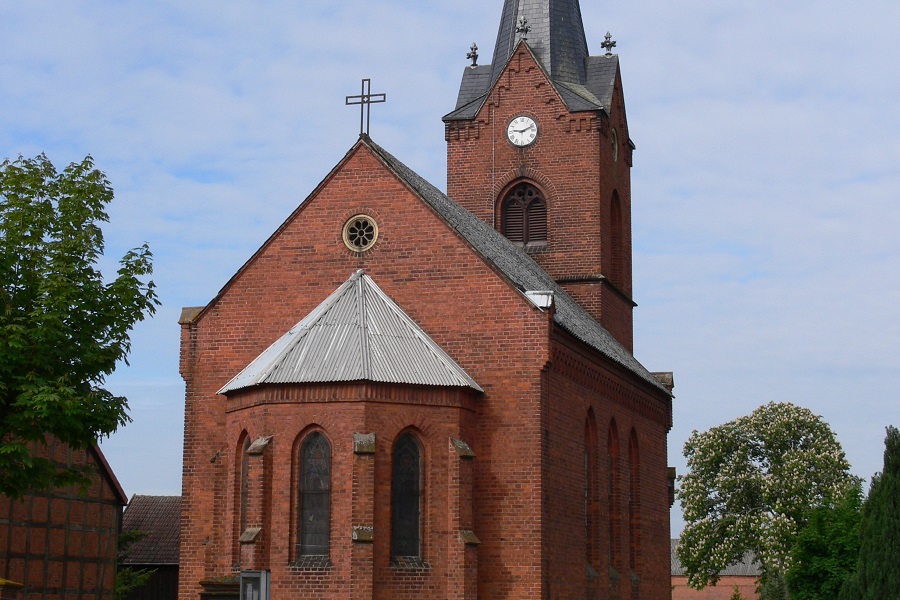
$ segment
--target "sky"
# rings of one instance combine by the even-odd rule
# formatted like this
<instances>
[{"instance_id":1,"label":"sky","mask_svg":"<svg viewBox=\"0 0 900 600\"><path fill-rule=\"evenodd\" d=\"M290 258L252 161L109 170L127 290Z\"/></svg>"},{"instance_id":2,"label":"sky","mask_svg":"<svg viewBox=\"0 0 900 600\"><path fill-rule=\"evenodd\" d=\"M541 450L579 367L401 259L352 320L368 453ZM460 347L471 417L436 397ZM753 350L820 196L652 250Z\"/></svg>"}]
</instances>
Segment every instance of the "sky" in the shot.
<instances>
[{"instance_id":1,"label":"sky","mask_svg":"<svg viewBox=\"0 0 900 600\"><path fill-rule=\"evenodd\" d=\"M674 426L669 435L669 463L684 473L683 445L689 435L737 418L770 401L788 401L807 407L831 424L856 474L867 479L882 466L884 427L900 424L900 40L900 4L894 0L838 0L726 2L719 0L581 0L590 53L598 56L607 30L618 44L631 137L636 146L632 182L636 357L652 371L675 371ZM130 362L107 380L110 390L129 397L133 422L101 444L127 494L180 494L184 385L178 371L180 309L206 304L341 158L358 138L359 110L343 103L367 76L388 101L372 107L371 138L434 184L445 189L446 150L440 117L453 109L469 46L476 41L483 65L491 60L502 0L406 1L65 0L0 1L0 159L45 153L59 168L90 154L117 191L106 230L107 253L102 265L110 274L125 251L146 241L155 255L155 280L162 304L155 317L134 329ZM683 526L675 504L673 535Z\"/></svg>"}]
</instances>

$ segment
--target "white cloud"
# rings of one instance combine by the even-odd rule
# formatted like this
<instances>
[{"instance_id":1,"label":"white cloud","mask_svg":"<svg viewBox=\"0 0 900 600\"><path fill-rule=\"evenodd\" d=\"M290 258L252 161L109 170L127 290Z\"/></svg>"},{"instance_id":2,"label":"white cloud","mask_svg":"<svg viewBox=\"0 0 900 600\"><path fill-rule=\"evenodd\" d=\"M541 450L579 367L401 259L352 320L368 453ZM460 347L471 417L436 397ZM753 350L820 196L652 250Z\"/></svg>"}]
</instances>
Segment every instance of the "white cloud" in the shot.
<instances>
[{"instance_id":1,"label":"white cloud","mask_svg":"<svg viewBox=\"0 0 900 600\"><path fill-rule=\"evenodd\" d=\"M631 135L636 144L633 190L637 355L651 370L676 370L675 426L670 435L670 463L681 465L680 448L692 428L707 429L770 400L791 400L824 415L836 430L858 474L866 476L880 468L884 424L900 424L895 381L900 370L900 113L897 109L900 5L886 0L803 3L640 0L626 3L582 2L589 44L594 54L608 29L619 44ZM359 114L343 103L366 76L389 102L373 107L372 136L437 186L445 185L442 115L452 109L469 45L478 41L482 64L490 61L502 2L325 2L136 2L38 1L0 5L0 156L45 152L58 166L91 153L117 189L107 234L110 260L146 239L156 254L156 279L164 305L156 318L135 330L132 367L114 375L112 385L130 395L135 421L104 446L128 493L175 492L179 490L182 383L177 372L179 307L206 303L356 141ZM164 446L152 469L142 457Z\"/></svg>"}]
</instances>

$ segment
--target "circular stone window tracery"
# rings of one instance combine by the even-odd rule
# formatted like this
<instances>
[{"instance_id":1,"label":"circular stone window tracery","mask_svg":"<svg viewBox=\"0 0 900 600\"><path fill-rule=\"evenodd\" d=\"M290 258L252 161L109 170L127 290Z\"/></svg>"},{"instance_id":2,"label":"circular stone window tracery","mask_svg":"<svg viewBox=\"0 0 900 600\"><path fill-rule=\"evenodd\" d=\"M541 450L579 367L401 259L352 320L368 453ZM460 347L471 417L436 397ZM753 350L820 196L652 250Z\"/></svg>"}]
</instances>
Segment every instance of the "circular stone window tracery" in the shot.
<instances>
[{"instance_id":1,"label":"circular stone window tracery","mask_svg":"<svg viewBox=\"0 0 900 600\"><path fill-rule=\"evenodd\" d=\"M378 236L378 226L374 219L367 215L361 214L352 217L345 223L342 235L344 244L352 251L357 252L364 252L373 246L377 240Z\"/></svg>"}]
</instances>

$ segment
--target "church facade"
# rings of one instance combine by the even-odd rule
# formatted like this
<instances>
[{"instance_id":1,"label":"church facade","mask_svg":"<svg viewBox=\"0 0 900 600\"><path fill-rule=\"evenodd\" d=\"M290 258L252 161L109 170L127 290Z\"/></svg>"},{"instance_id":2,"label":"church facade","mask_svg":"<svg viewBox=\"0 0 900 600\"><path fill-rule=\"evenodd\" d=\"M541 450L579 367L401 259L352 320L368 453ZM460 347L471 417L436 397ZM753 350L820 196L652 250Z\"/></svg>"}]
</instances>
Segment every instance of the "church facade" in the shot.
<instances>
[{"instance_id":1,"label":"church facade","mask_svg":"<svg viewBox=\"0 0 900 600\"><path fill-rule=\"evenodd\" d=\"M665 440L671 424L672 374L649 372L632 356L630 177L632 155L617 55L589 56L577 0L505 1L492 64L466 67L455 109L444 117L448 156L448 189L445 195L364 134L322 182L209 303L182 311L181 371L187 384L179 598L538 598L670 598L669 525L670 488Z\"/></svg>"}]
</instances>

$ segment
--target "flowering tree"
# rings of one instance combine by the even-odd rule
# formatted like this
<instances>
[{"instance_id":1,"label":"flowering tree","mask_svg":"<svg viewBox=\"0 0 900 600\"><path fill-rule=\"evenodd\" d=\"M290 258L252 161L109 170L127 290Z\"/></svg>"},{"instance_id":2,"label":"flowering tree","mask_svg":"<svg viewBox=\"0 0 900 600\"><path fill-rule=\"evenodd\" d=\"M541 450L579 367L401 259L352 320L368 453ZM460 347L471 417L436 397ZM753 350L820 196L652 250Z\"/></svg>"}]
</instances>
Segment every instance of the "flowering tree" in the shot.
<instances>
[{"instance_id":1,"label":"flowering tree","mask_svg":"<svg viewBox=\"0 0 900 600\"><path fill-rule=\"evenodd\" d=\"M849 474L849 466L841 447L827 423L807 409L788 403L768 403L750 414L702 433L694 431L683 448L690 472L680 478L678 493L686 524L678 549L678 556L687 573L689 585L699 589L717 582L719 573L749 552L754 552L764 574L787 572L790 566L790 553L800 529L806 522L811 508L830 505L855 490L859 480Z\"/></svg>"}]
</instances>

